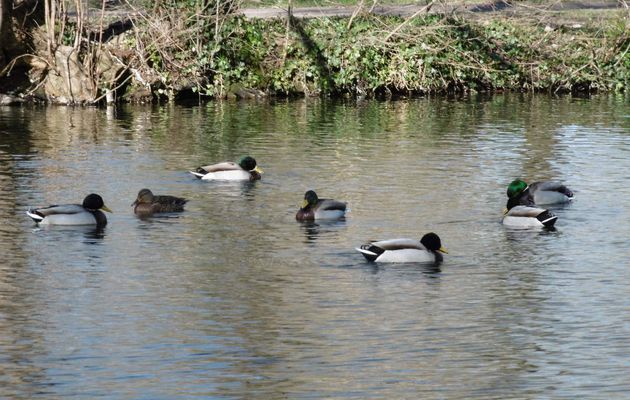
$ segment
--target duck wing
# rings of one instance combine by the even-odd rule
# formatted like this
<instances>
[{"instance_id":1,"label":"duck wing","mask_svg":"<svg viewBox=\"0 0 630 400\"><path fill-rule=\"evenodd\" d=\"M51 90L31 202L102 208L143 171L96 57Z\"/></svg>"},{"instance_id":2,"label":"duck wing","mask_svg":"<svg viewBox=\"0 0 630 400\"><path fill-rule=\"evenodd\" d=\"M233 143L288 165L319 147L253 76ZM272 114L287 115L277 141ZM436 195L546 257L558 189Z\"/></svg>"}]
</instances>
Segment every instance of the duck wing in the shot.
<instances>
[{"instance_id":1,"label":"duck wing","mask_svg":"<svg viewBox=\"0 0 630 400\"><path fill-rule=\"evenodd\" d=\"M166 195L157 195L159 196L154 196L154 202L165 205L175 205L182 206L187 203L188 200L183 198L174 196Z\"/></svg>"},{"instance_id":2,"label":"duck wing","mask_svg":"<svg viewBox=\"0 0 630 400\"><path fill-rule=\"evenodd\" d=\"M386 250L396 250L409 249L426 250L426 248L417 240L405 238L398 238L372 242L368 244L371 246L375 246L381 249Z\"/></svg>"},{"instance_id":3,"label":"duck wing","mask_svg":"<svg viewBox=\"0 0 630 400\"><path fill-rule=\"evenodd\" d=\"M533 194L537 191L551 191L560 193L565 195L570 198L574 197L573 196L573 192L567 187L563 183L556 181L543 181L539 182L535 182L530 185L530 190Z\"/></svg>"},{"instance_id":4,"label":"duck wing","mask_svg":"<svg viewBox=\"0 0 630 400\"><path fill-rule=\"evenodd\" d=\"M57 215L63 216L66 215L77 215L83 213L89 213L82 205L74 204L68 204L66 205L53 205L46 207L35 209L29 209L26 213L34 222L38 223L43 221L47 217Z\"/></svg>"},{"instance_id":5,"label":"duck wing","mask_svg":"<svg viewBox=\"0 0 630 400\"><path fill-rule=\"evenodd\" d=\"M237 163L233 162L223 162L215 164L204 166L197 168L197 172L205 171L205 173L218 172L222 171L243 170Z\"/></svg>"},{"instance_id":6,"label":"duck wing","mask_svg":"<svg viewBox=\"0 0 630 400\"><path fill-rule=\"evenodd\" d=\"M161 212L182 211L184 206L188 200L183 198L167 195L161 195L157 196L154 196L154 200L153 205Z\"/></svg>"},{"instance_id":7,"label":"duck wing","mask_svg":"<svg viewBox=\"0 0 630 400\"><path fill-rule=\"evenodd\" d=\"M193 175L200 179L209 173L213 173L229 171L244 171L242 167L236 163L232 162L223 162L216 164L198 167L195 171L188 171Z\"/></svg>"},{"instance_id":8,"label":"duck wing","mask_svg":"<svg viewBox=\"0 0 630 400\"><path fill-rule=\"evenodd\" d=\"M46 207L35 209L30 209L29 212L44 217L52 215L63 214L67 215L80 213L88 211L81 205L77 204L68 204L64 205L53 205Z\"/></svg>"},{"instance_id":9,"label":"duck wing","mask_svg":"<svg viewBox=\"0 0 630 400\"><path fill-rule=\"evenodd\" d=\"M539 215L547 210L541 208L530 206L519 205L510 209L506 214L506 216L524 217L533 218L537 218Z\"/></svg>"},{"instance_id":10,"label":"duck wing","mask_svg":"<svg viewBox=\"0 0 630 400\"><path fill-rule=\"evenodd\" d=\"M365 244L355 249L363 254L368 261L374 261L387 251L404 250L415 250L428 251L419 241L411 239L406 239L392 239L380 241L376 241Z\"/></svg>"},{"instance_id":11,"label":"duck wing","mask_svg":"<svg viewBox=\"0 0 630 400\"><path fill-rule=\"evenodd\" d=\"M315 208L321 211L330 210L334 210L345 211L347 207L347 203L331 199L320 199L317 204Z\"/></svg>"}]
</instances>

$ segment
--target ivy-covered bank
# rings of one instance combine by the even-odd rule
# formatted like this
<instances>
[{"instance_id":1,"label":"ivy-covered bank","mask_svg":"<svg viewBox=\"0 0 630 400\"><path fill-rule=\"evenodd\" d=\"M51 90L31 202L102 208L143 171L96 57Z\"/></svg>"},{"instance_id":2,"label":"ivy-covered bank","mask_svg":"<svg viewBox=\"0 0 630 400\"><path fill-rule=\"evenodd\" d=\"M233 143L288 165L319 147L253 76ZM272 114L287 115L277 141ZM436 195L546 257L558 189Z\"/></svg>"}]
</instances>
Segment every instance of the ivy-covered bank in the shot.
<instances>
[{"instance_id":1,"label":"ivy-covered bank","mask_svg":"<svg viewBox=\"0 0 630 400\"><path fill-rule=\"evenodd\" d=\"M455 17L429 16L406 21L399 18L371 17L353 19L343 18L279 21L233 19L225 26L231 33L221 45L208 82L199 90L211 96L226 96L232 87L254 88L270 94L293 95L318 95L322 94L366 96L406 94L508 90L561 92L574 91L626 91L630 82L630 31L622 19L593 29L546 26L506 19L467 20Z\"/></svg>"},{"instance_id":2,"label":"ivy-covered bank","mask_svg":"<svg viewBox=\"0 0 630 400\"><path fill-rule=\"evenodd\" d=\"M24 54L14 54L13 61L0 70L0 91L19 99L30 99L69 104L90 104L108 101L147 102L186 99L274 96L344 96L367 97L402 96L430 93L458 93L504 91L589 92L600 91L627 92L630 81L630 24L626 15L617 12L592 24L542 23L540 19L508 18L499 15L476 18L464 15L424 14L410 18L359 14L352 17L249 19L229 11L211 15L189 8L154 9L152 14L137 14L104 26L102 17L93 18L100 26L91 25L88 17L75 23L65 15L57 19L65 24L50 30L51 17L42 24L34 23L27 34L15 34L16 40L32 38L22 45ZM21 73L28 79L14 78Z\"/></svg>"}]
</instances>

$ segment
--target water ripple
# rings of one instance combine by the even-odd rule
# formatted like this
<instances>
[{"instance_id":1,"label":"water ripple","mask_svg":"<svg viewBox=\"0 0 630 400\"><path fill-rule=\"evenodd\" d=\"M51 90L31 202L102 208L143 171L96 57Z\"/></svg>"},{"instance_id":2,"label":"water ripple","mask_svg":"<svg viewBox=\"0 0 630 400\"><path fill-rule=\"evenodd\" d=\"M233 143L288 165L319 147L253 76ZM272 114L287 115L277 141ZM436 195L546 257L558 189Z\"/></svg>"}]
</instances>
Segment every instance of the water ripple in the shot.
<instances>
[{"instance_id":1,"label":"water ripple","mask_svg":"<svg viewBox=\"0 0 630 400\"><path fill-rule=\"evenodd\" d=\"M100 397L168 398L179 397L246 398L587 398L627 394L627 278L628 198L627 171L630 166L627 103L597 96L587 101L508 95L457 101L443 99L376 102L310 100L262 103L213 103L197 107L120 107L115 110L50 108L34 109L0 109L0 228L0 396L16 398ZM500 225L506 185L514 178L565 180L577 195L571 205L551 208L560 217L555 231L512 231ZM449 252L442 265L380 265L367 262L353 249L368 240L398 237L419 238L427 231L438 232ZM59 202L80 202L86 193L99 192L113 211L105 228L36 228L23 212L29 207ZM244 184L201 182L185 172L197 165L235 159L244 154L254 155L265 172L262 181ZM307 189L348 202L351 209L345 220L313 223L295 222L295 213ZM189 198L185 213L145 219L134 217L130 204L142 187Z\"/></svg>"}]
</instances>

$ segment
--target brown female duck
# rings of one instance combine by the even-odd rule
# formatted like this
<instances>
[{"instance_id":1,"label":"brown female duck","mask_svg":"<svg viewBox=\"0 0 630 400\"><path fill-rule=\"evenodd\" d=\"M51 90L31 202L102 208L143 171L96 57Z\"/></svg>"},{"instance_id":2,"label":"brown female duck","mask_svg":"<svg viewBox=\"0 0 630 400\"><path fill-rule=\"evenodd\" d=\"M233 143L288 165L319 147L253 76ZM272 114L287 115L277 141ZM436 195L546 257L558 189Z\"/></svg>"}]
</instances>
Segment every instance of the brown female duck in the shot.
<instances>
[{"instance_id":1,"label":"brown female duck","mask_svg":"<svg viewBox=\"0 0 630 400\"><path fill-rule=\"evenodd\" d=\"M137 215L148 216L158 213L164 213L184 211L184 206L187 201L186 199L178 197L166 195L154 195L151 190L145 188L139 191L137 198L132 204L134 207L134 211Z\"/></svg>"}]
</instances>

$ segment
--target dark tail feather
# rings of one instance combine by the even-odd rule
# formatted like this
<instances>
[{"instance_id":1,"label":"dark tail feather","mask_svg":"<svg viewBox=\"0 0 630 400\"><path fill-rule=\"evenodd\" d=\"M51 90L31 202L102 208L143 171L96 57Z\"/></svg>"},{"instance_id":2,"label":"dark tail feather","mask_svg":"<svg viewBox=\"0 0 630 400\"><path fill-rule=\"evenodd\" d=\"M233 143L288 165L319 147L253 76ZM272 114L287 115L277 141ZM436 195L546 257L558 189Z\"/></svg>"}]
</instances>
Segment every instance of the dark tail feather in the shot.
<instances>
[{"instance_id":1,"label":"dark tail feather","mask_svg":"<svg viewBox=\"0 0 630 400\"><path fill-rule=\"evenodd\" d=\"M537 216L537 218L546 228L550 228L553 227L558 217L554 215L554 214L547 210L544 211Z\"/></svg>"},{"instance_id":2,"label":"dark tail feather","mask_svg":"<svg viewBox=\"0 0 630 400\"><path fill-rule=\"evenodd\" d=\"M573 193L570 189L563 185L559 188L559 192L563 193L565 195L570 198L573 198L574 194Z\"/></svg>"},{"instance_id":3,"label":"dark tail feather","mask_svg":"<svg viewBox=\"0 0 630 400\"><path fill-rule=\"evenodd\" d=\"M361 252L368 261L375 261L385 250L379 247L375 246L371 244L364 244L358 249L357 250Z\"/></svg>"},{"instance_id":4,"label":"dark tail feather","mask_svg":"<svg viewBox=\"0 0 630 400\"><path fill-rule=\"evenodd\" d=\"M198 167L193 171L189 171L189 173L190 173L199 179L200 179L205 175L207 174L207 171L200 167Z\"/></svg>"}]
</instances>

